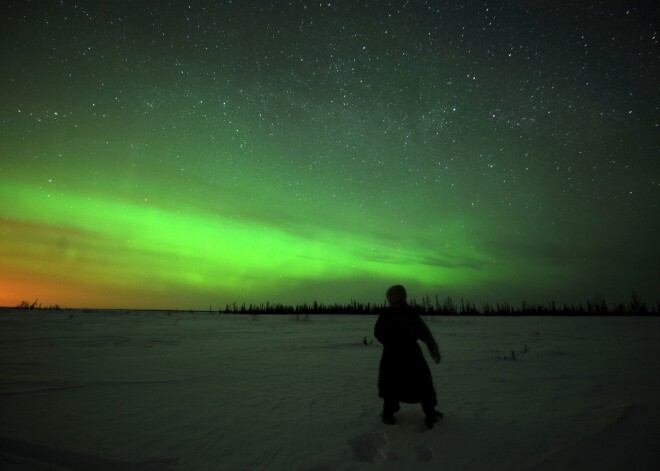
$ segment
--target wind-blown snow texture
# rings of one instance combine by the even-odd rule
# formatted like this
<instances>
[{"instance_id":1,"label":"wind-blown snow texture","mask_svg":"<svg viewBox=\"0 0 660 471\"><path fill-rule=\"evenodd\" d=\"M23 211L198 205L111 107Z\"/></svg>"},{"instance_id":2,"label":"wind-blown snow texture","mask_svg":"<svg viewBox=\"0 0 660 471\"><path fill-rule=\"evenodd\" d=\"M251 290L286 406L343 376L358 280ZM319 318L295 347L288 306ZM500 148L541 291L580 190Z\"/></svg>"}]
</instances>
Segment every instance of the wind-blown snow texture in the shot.
<instances>
[{"instance_id":1,"label":"wind-blown snow texture","mask_svg":"<svg viewBox=\"0 0 660 471\"><path fill-rule=\"evenodd\" d=\"M396 427L380 424L376 383L381 345L363 345L362 338L371 339L376 317L324 316L297 321L289 316L237 316L178 313L71 312L8 312L0 314L0 468L11 470L58 469L227 470L418 470L485 469L508 470L588 469L660 469L660 320L656 318L439 318L426 320L441 348L443 363L431 366L444 420L432 430L425 430L420 406L403 404Z\"/></svg>"}]
</instances>

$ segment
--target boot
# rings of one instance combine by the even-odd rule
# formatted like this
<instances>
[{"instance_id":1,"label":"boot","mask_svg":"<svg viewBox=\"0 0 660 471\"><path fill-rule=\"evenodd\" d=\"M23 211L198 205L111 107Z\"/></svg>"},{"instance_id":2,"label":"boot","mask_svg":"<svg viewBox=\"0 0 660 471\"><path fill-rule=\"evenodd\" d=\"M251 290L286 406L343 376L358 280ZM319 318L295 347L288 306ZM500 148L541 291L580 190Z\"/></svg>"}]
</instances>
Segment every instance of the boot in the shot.
<instances>
[{"instance_id":1,"label":"boot","mask_svg":"<svg viewBox=\"0 0 660 471\"><path fill-rule=\"evenodd\" d=\"M427 414L425 419L425 423L428 428L428 429L432 429L435 423L439 420L443 418L443 413L435 410L430 414Z\"/></svg>"},{"instance_id":2,"label":"boot","mask_svg":"<svg viewBox=\"0 0 660 471\"><path fill-rule=\"evenodd\" d=\"M382 422L387 425L395 425L396 421L393 414L391 413L382 412L380 416L381 416Z\"/></svg>"}]
</instances>

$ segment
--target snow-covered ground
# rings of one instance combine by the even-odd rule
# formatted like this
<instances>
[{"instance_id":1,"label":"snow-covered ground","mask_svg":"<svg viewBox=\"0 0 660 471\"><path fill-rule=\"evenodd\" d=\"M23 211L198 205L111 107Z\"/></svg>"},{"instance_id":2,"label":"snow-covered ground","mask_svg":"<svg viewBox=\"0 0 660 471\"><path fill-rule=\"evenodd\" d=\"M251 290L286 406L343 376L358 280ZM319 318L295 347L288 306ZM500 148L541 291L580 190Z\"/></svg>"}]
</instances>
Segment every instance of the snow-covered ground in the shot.
<instances>
[{"instance_id":1,"label":"snow-covered ground","mask_svg":"<svg viewBox=\"0 0 660 471\"><path fill-rule=\"evenodd\" d=\"M148 470L393 470L660 469L660 318L482 318L445 317L426 320L441 348L443 360L438 366L429 361L445 418L432 430L425 430L420 406L403 404L394 427L380 423L376 383L381 347L377 342L366 347L361 339L371 340L375 316L310 316L308 321L285 316L241 316L181 313L8 311L0 314L0 468L4 470L68 469L85 470L143 469Z\"/></svg>"}]
</instances>

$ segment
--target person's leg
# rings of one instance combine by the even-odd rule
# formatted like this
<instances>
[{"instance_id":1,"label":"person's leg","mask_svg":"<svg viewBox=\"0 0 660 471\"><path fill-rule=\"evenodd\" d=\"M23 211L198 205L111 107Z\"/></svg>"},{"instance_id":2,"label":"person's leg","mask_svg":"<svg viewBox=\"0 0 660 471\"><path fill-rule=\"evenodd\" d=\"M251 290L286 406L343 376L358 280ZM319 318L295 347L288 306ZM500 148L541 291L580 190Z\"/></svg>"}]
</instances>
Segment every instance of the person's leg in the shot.
<instances>
[{"instance_id":1,"label":"person's leg","mask_svg":"<svg viewBox=\"0 0 660 471\"><path fill-rule=\"evenodd\" d=\"M443 414L435 409L435 406L437 401L433 400L426 401L422 401L421 405L425 415L425 423L429 429L433 428L433 424L443 417Z\"/></svg>"},{"instance_id":2,"label":"person's leg","mask_svg":"<svg viewBox=\"0 0 660 471\"><path fill-rule=\"evenodd\" d=\"M396 400L385 398L383 404L383 410L381 414L382 419L384 424L392 425L396 423L395 419L393 414L400 409L399 402Z\"/></svg>"},{"instance_id":3,"label":"person's leg","mask_svg":"<svg viewBox=\"0 0 660 471\"><path fill-rule=\"evenodd\" d=\"M395 413L399 411L400 409L400 405L398 400L394 399L385 399L384 402L384 409L383 407L384 412Z\"/></svg>"}]
</instances>

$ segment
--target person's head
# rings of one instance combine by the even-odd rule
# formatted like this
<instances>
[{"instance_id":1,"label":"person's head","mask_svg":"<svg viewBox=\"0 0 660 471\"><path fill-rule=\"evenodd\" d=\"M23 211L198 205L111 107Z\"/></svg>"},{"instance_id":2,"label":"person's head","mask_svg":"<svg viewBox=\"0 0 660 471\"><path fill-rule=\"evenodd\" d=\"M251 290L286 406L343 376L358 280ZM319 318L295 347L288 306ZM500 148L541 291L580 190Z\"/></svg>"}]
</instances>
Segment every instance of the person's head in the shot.
<instances>
[{"instance_id":1,"label":"person's head","mask_svg":"<svg viewBox=\"0 0 660 471\"><path fill-rule=\"evenodd\" d=\"M407 294L405 288L401 285L394 285L389 288L386 293L386 297L388 302L390 306L395 307L405 306L407 303Z\"/></svg>"}]
</instances>

